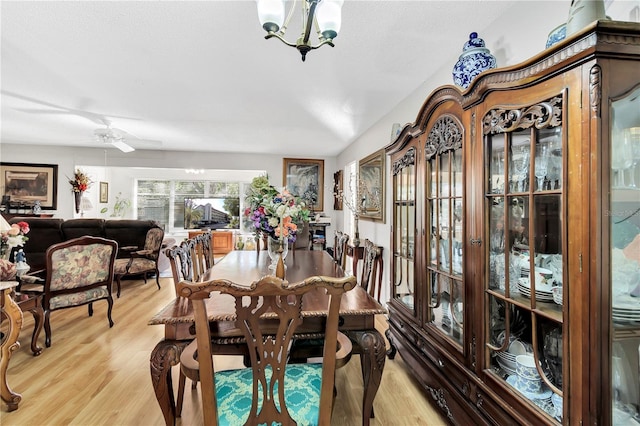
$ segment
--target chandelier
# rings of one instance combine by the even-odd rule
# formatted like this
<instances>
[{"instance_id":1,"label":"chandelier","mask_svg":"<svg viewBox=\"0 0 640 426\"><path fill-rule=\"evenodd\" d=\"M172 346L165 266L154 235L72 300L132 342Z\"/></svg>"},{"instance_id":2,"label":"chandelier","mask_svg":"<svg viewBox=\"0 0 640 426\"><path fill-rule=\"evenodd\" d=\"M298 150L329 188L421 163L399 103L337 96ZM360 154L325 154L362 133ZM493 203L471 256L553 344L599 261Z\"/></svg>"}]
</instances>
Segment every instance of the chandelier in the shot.
<instances>
[{"instance_id":1,"label":"chandelier","mask_svg":"<svg viewBox=\"0 0 640 426\"><path fill-rule=\"evenodd\" d=\"M293 0L289 12L285 20L285 0L256 0L260 23L267 33L265 39L275 37L287 45L297 48L301 54L303 62L305 61L306 55L310 50L316 49L326 44L333 47L333 40L339 32L341 24L341 8L344 0ZM302 33L295 43L285 40L285 34L297 3L301 3L302 13ZM310 40L312 28L315 22L318 39L318 44L314 46Z\"/></svg>"}]
</instances>

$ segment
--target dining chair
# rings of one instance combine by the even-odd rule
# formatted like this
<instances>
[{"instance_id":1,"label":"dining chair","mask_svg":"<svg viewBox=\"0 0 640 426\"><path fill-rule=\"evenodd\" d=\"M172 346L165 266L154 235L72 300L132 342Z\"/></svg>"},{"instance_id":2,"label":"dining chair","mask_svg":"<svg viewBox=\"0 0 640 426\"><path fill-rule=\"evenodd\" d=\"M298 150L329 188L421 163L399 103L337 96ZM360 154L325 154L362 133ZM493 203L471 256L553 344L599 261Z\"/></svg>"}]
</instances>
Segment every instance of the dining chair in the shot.
<instances>
[{"instance_id":1,"label":"dining chair","mask_svg":"<svg viewBox=\"0 0 640 426\"><path fill-rule=\"evenodd\" d=\"M158 289L161 288L159 280L160 274L158 265L160 250L161 250L164 237L164 230L159 227L153 227L147 231L143 250L134 250L129 252L129 257L116 259L114 268L114 272L117 285L117 297L120 298L121 288L121 279L126 276L143 275L145 284L147 281L147 275L154 272Z\"/></svg>"},{"instance_id":2,"label":"dining chair","mask_svg":"<svg viewBox=\"0 0 640 426\"><path fill-rule=\"evenodd\" d=\"M199 234L193 239L194 241L196 258L194 260L194 264L197 271L197 275L201 276L214 265L214 254L212 248L212 235L210 230L201 234Z\"/></svg>"},{"instance_id":3,"label":"dining chair","mask_svg":"<svg viewBox=\"0 0 640 426\"><path fill-rule=\"evenodd\" d=\"M335 371L338 358L350 355L338 342L339 307L343 293L355 287L356 281L354 276L339 278L314 276L297 283L289 283L274 276L266 276L248 287L225 280L216 280L200 283L182 282L178 283L178 295L191 299L194 310L198 361L200 373L203 416L205 425L231 424L281 424L330 425L334 395ZM250 358L250 367L239 369L213 372L212 346L206 302L212 296L213 292L221 292L212 297L232 296L235 300L236 324L243 332ZM329 296L329 300L324 332L324 350L322 363L287 364L292 341L297 328L302 322L302 296L310 292L323 292ZM262 321L269 319L271 327L267 327Z\"/></svg>"},{"instance_id":4,"label":"dining chair","mask_svg":"<svg viewBox=\"0 0 640 426\"><path fill-rule=\"evenodd\" d=\"M382 275L383 271L382 252L379 246L378 246L368 239L365 239L363 247L363 267L359 283L368 293L380 303L380 296L382 285Z\"/></svg>"},{"instance_id":5,"label":"dining chair","mask_svg":"<svg viewBox=\"0 0 640 426\"><path fill-rule=\"evenodd\" d=\"M118 245L115 241L99 237L86 236L51 245L46 252L46 277L43 289L43 299L45 338L46 348L51 346L51 331L50 316L52 311L84 305L88 305L89 316L93 316L93 303L99 300L106 300L108 304L107 317L111 328L114 324L111 314L113 305L112 290L114 275L114 266Z\"/></svg>"},{"instance_id":6,"label":"dining chair","mask_svg":"<svg viewBox=\"0 0 640 426\"><path fill-rule=\"evenodd\" d=\"M334 240L334 253L333 258L336 263L344 270L346 265L346 250L349 239L349 235L341 231L336 230Z\"/></svg>"},{"instance_id":7,"label":"dining chair","mask_svg":"<svg viewBox=\"0 0 640 426\"><path fill-rule=\"evenodd\" d=\"M178 296L177 284L182 281L194 282L195 278L194 263L193 257L194 249L194 240L185 240L178 246L174 246L165 250L165 254L170 263L176 296ZM176 409L176 417L180 417L183 404L185 386L187 376L192 380L192 388L196 388L199 377L198 365L194 362L190 362L190 357L185 356L186 361L184 366L181 364L177 394ZM193 346L190 346L182 352L188 352L192 350Z\"/></svg>"}]
</instances>

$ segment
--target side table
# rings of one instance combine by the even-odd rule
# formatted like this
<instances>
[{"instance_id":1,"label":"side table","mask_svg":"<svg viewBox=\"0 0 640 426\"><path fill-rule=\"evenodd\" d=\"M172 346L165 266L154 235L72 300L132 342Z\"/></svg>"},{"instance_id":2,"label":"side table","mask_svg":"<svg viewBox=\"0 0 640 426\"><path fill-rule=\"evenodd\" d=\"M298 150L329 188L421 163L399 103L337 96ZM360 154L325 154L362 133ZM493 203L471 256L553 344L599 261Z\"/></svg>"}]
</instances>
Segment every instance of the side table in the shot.
<instances>
[{"instance_id":1,"label":"side table","mask_svg":"<svg viewBox=\"0 0 640 426\"><path fill-rule=\"evenodd\" d=\"M8 333L5 337L0 347L0 398L8 405L8 411L13 411L17 409L18 405L22 398L20 394L13 392L8 385L6 375L8 366L12 353L19 348L20 344L17 340L23 323L23 315L21 310L12 297L12 289L19 284L15 281L2 281L0 284L0 309L9 321L9 326Z\"/></svg>"}]
</instances>

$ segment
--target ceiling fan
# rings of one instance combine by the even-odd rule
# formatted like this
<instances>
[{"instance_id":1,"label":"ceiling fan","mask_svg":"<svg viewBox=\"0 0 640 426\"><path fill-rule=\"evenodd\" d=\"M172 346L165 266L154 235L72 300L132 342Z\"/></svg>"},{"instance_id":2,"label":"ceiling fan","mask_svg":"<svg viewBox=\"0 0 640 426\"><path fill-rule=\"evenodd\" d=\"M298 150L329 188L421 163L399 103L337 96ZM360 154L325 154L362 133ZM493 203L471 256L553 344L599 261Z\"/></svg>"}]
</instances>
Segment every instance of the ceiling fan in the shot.
<instances>
[{"instance_id":1,"label":"ceiling fan","mask_svg":"<svg viewBox=\"0 0 640 426\"><path fill-rule=\"evenodd\" d=\"M125 153L131 152L135 150L135 148L126 143L124 135L127 133L119 129L116 129L108 126L105 128L100 128L95 130L94 132L96 139L106 145L111 145L119 149Z\"/></svg>"}]
</instances>

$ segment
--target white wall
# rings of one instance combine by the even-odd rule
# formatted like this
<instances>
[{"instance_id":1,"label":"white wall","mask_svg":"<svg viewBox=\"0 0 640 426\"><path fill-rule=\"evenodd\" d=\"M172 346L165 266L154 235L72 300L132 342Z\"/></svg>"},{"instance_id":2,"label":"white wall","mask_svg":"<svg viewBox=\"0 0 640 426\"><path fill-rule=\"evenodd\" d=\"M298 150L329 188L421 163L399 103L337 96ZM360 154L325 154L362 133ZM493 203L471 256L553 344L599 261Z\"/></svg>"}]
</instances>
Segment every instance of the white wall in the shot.
<instances>
[{"instance_id":1,"label":"white wall","mask_svg":"<svg viewBox=\"0 0 640 426\"><path fill-rule=\"evenodd\" d=\"M271 155L179 152L175 151L148 151L138 150L126 154L114 149L53 147L47 146L7 144L2 143L0 147L0 161L58 165L57 210L53 211L56 217L67 219L75 217L74 200L68 180L73 174L75 167L79 166L86 171L95 183L86 194L94 206L101 206L84 217L101 217L99 211L104 205L98 204L99 181L109 182L109 199L108 208L112 208L115 197L120 191L124 197L132 198L135 178L150 177L158 172L149 169L163 168L162 176L186 176L184 169L206 169L219 170L215 175L232 179L245 179L248 174L243 171L266 171L272 183L276 186L282 185L283 156ZM326 157L324 161L324 210L330 217L333 212L333 174L328 172L335 169L335 157ZM203 177L194 176L194 180L199 180ZM128 214L134 212L133 207Z\"/></svg>"},{"instance_id":2,"label":"white wall","mask_svg":"<svg viewBox=\"0 0 640 426\"><path fill-rule=\"evenodd\" d=\"M392 127L394 123L415 123L418 113L424 102L435 89L443 85L453 85L452 70L470 33L475 31L497 59L498 68L516 65L542 52L545 48L548 33L566 20L571 1L515 1L510 11L484 28L451 28L451 36L460 39L460 50L451 53L450 58L436 58L444 64L437 73L431 76L419 87L346 149L338 155L336 162L337 170L361 159L390 143ZM390 164L387 160L386 185L386 219L385 224L360 220L359 228L361 240L368 238L383 248L384 261L383 292L382 300L387 300L389 288L389 272L391 264L390 235L391 202L390 179ZM639 1L607 0L607 15L614 20L629 21L637 21ZM346 224L344 216L339 214L336 217L336 227L341 230ZM489 8L491 2L486 2ZM526 37L521 36L526 31ZM406 52L412 55L416 52ZM347 183L348 176L344 176Z\"/></svg>"}]
</instances>

